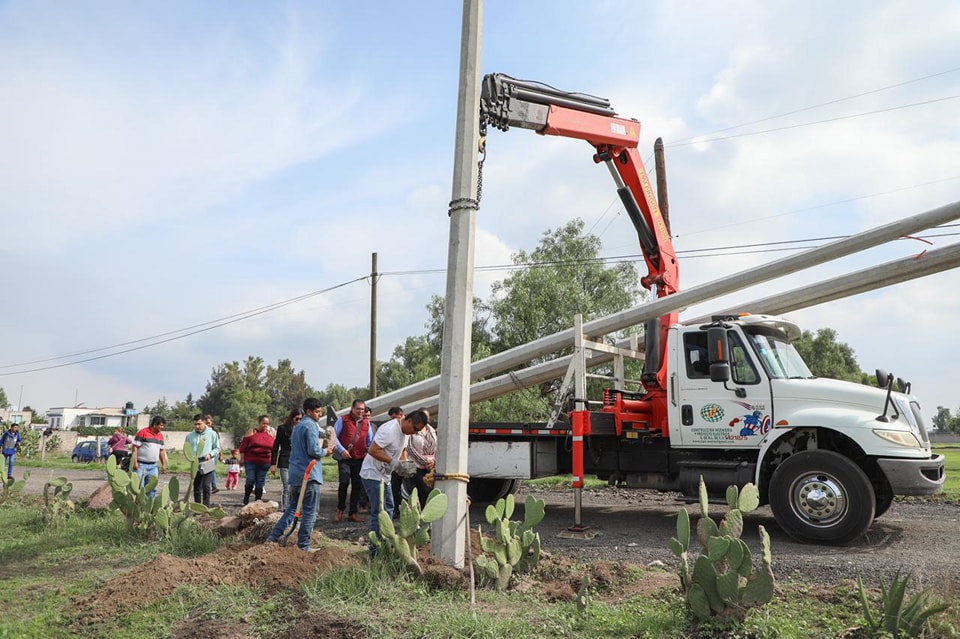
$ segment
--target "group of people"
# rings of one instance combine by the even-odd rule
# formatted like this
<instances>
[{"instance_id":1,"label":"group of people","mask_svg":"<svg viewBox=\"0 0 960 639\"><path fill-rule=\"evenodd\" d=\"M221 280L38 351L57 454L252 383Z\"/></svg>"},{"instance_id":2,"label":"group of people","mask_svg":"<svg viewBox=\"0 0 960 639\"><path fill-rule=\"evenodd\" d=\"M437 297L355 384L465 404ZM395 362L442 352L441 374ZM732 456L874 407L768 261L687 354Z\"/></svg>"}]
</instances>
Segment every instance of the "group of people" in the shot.
<instances>
[{"instance_id":1,"label":"group of people","mask_svg":"<svg viewBox=\"0 0 960 639\"><path fill-rule=\"evenodd\" d=\"M309 551L311 535L316 522L322 474L318 463L307 473L310 461L333 455L338 461L339 479L338 502L335 521L342 521L346 510L348 521L363 522L359 514L362 494L369 501L369 529L379 534L379 514L382 509L393 514L403 488L403 478L394 478L401 461L409 458L415 462L418 471L412 479L414 485L421 484L420 499L425 500L428 492L427 479L433 469L436 450L436 431L429 423L429 414L421 408L406 416L398 406L387 411L391 419L376 428L370 419L371 415L363 400L354 400L349 413L337 419L331 435L320 424L324 409L318 400L309 397L304 403L302 412L294 410L276 434L282 451L285 440L289 438L290 451L287 457L275 456L275 462L281 466L285 460L287 464L284 486L285 504L283 515L269 535L267 542L276 542L295 521L300 493L304 491L297 545L302 550ZM376 550L372 545L369 551L372 557ZM348 491L351 505L347 511Z\"/></svg>"},{"instance_id":2,"label":"group of people","mask_svg":"<svg viewBox=\"0 0 960 639\"><path fill-rule=\"evenodd\" d=\"M238 448L229 451L230 457L225 459L218 431L214 428L212 415L196 414L193 419L194 429L185 437L185 447L198 452L198 470L194 478L192 487L194 500L209 507L211 503L211 495L220 491L216 486L216 468L218 463L225 463L227 472L226 487L229 491L237 488L241 472L245 470L245 480L243 503L247 504L252 496L258 500L262 498L268 473L271 469L276 448L275 431L271 428L269 416L263 415L258 418L256 426L245 434ZM163 431L167 421L161 416L153 416L148 427L139 430L134 438L128 438L120 428L108 442L112 454L121 462L124 456L129 455L131 469L137 473L144 484L150 477L166 471L167 461ZM132 445L133 453L126 453L126 445ZM157 493L155 489L147 494L152 497Z\"/></svg>"},{"instance_id":3,"label":"group of people","mask_svg":"<svg viewBox=\"0 0 960 639\"><path fill-rule=\"evenodd\" d=\"M363 522L360 512L363 504L369 504L369 529L378 534L381 509L397 517L401 497L416 487L420 500L424 503L431 488L437 442L435 428L430 425L428 412L420 408L407 416L398 406L388 410L390 420L377 427L371 420L371 412L362 400L355 400L348 413L337 419L332 429L321 425L325 408L316 398L307 398L300 409L292 409L277 429L272 429L269 415L260 416L255 427L246 433L237 449L229 451L231 458L224 460L219 435L213 425L211 415L194 415L194 430L185 438L185 447L198 452L198 469L192 486L194 501L210 506L211 494L217 492L215 481L217 461L227 463L227 489L236 489L242 466L246 476L243 503L262 498L268 473L279 474L282 486L281 503L282 515L267 540L276 541L294 522L298 508L300 512L297 546L303 550L310 550L310 538L316 521L323 475L320 463L310 465L310 461L333 455L338 460L339 482L336 521ZM130 465L143 481L166 471L167 461L163 431L167 421L161 416L153 416L148 427L139 431L132 440L120 432L108 443L115 455L131 444ZM401 477L397 472L401 462L410 459L417 470L411 477Z\"/></svg>"}]
</instances>

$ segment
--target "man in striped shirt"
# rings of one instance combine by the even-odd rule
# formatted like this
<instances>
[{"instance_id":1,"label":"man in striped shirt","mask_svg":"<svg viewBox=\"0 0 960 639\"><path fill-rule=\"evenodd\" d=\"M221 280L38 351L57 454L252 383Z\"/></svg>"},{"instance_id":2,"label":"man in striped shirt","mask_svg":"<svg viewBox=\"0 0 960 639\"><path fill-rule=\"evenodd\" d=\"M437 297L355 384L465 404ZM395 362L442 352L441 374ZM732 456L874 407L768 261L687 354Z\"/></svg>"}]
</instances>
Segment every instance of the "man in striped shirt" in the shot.
<instances>
[{"instance_id":1,"label":"man in striped shirt","mask_svg":"<svg viewBox=\"0 0 960 639\"><path fill-rule=\"evenodd\" d=\"M133 443L132 466L133 471L137 473L141 481L141 485L145 484L149 476L158 476L158 463L160 473L166 473L167 458L164 446L164 438L162 430L166 422L162 416L153 416L149 427L140 430L136 435ZM147 493L147 497L156 497L156 488Z\"/></svg>"}]
</instances>

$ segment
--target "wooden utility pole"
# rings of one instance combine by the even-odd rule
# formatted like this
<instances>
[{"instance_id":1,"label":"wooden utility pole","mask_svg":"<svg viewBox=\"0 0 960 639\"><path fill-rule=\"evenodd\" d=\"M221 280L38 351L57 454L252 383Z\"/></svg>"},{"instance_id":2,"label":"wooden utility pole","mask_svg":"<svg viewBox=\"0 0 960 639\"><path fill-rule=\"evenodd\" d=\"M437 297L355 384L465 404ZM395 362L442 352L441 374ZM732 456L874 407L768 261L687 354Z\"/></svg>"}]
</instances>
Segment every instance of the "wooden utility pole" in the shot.
<instances>
[{"instance_id":1,"label":"wooden utility pole","mask_svg":"<svg viewBox=\"0 0 960 639\"><path fill-rule=\"evenodd\" d=\"M371 288L371 321L370 344L369 397L373 398L377 396L377 385L376 374L377 362L376 358L377 334L377 287L379 275L378 272L378 255L375 251L372 255Z\"/></svg>"},{"instance_id":2,"label":"wooden utility pole","mask_svg":"<svg viewBox=\"0 0 960 639\"><path fill-rule=\"evenodd\" d=\"M669 209L665 163L664 145L662 139L658 137L655 142L654 151L658 201L658 205L668 233L671 232L669 213Z\"/></svg>"},{"instance_id":3,"label":"wooden utility pole","mask_svg":"<svg viewBox=\"0 0 960 639\"><path fill-rule=\"evenodd\" d=\"M442 343L436 466L436 486L448 497L448 507L442 518L433 524L431 552L445 563L459 568L463 568L466 539L468 423L469 418L472 310L476 215L479 203L476 198L478 179L480 68L482 17L482 0L463 0L460 70L452 195L449 211L450 225L444 323Z\"/></svg>"}]
</instances>

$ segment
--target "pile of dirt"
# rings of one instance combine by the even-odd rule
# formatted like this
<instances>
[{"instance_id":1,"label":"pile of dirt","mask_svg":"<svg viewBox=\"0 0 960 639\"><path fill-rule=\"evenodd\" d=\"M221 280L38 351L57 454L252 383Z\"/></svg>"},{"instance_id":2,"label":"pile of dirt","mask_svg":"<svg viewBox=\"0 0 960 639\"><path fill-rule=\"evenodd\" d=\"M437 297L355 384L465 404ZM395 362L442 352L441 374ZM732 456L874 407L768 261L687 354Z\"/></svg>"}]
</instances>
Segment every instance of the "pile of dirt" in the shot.
<instances>
[{"instance_id":1,"label":"pile of dirt","mask_svg":"<svg viewBox=\"0 0 960 639\"><path fill-rule=\"evenodd\" d=\"M182 559L161 553L150 562L108 581L94 593L75 599L80 624L96 624L169 595L181 584L203 585L240 584L263 589L270 593L285 590L296 592L304 582L331 569L366 562L366 547L345 545L316 534L313 540L316 552L304 553L292 545L285 547L274 544L240 543L223 546L214 552L194 559ZM589 577L591 598L614 603L631 597L648 595L664 588L676 588L679 584L676 574L625 562L597 561L585 566L566 556L544 552L533 574L517 576L512 587L548 602L574 600L585 576ZM352 639L364 636L357 627L315 612L298 619L294 626L277 636L292 637L314 636L321 633L326 637ZM458 570L429 555L429 548L422 548L419 557L424 580L436 590L466 589L470 587L469 568ZM250 635L245 623L186 620L172 629L173 636L179 639L206 637L242 638ZM480 550L476 532L471 533L471 547L476 554ZM251 526L246 532L257 533L262 526Z\"/></svg>"},{"instance_id":2,"label":"pile of dirt","mask_svg":"<svg viewBox=\"0 0 960 639\"><path fill-rule=\"evenodd\" d=\"M182 559L161 553L151 561L107 582L94 593L76 600L81 623L97 623L170 594L181 584L210 585L243 583L255 587L264 587L269 593L284 589L296 589L305 581L330 569L361 563L364 553L360 550L350 551L334 546L319 547L316 552L305 553L294 546L283 547L275 544L223 546L213 553L193 559Z\"/></svg>"}]
</instances>

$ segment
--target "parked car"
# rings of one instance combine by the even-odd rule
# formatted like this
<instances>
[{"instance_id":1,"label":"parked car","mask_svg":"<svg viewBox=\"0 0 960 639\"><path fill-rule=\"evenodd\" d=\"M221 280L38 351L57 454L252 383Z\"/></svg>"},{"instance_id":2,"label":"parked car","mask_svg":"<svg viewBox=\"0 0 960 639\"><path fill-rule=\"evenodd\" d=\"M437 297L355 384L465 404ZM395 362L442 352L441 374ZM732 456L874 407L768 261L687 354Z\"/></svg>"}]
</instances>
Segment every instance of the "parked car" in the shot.
<instances>
[{"instance_id":1,"label":"parked car","mask_svg":"<svg viewBox=\"0 0 960 639\"><path fill-rule=\"evenodd\" d=\"M100 446L100 453L98 458L96 455L96 440L79 442L74 448L71 455L73 463L89 463L97 460L104 459L109 456L109 449L105 440L101 441Z\"/></svg>"}]
</instances>

